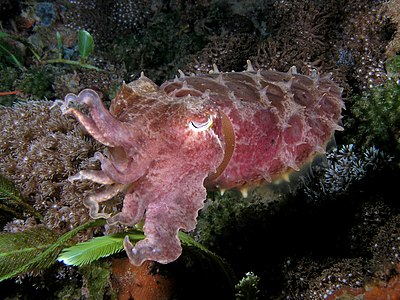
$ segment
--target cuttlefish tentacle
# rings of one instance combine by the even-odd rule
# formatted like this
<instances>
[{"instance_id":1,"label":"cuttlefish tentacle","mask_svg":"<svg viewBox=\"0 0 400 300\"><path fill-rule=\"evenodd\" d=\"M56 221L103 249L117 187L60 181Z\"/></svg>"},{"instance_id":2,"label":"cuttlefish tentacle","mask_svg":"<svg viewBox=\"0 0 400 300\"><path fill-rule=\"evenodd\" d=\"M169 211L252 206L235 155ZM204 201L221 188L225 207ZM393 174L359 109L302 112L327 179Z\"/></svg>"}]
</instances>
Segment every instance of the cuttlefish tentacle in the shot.
<instances>
[{"instance_id":1,"label":"cuttlefish tentacle","mask_svg":"<svg viewBox=\"0 0 400 300\"><path fill-rule=\"evenodd\" d=\"M73 115L96 140L107 146L113 147L127 142L126 140L129 135L129 125L116 119L105 107L98 94L93 90L89 89L85 89L77 95L71 93L66 95L65 100L65 104L61 107L64 114ZM67 108L70 102L84 103L89 109L90 113L90 117L74 108Z\"/></svg>"}]
</instances>

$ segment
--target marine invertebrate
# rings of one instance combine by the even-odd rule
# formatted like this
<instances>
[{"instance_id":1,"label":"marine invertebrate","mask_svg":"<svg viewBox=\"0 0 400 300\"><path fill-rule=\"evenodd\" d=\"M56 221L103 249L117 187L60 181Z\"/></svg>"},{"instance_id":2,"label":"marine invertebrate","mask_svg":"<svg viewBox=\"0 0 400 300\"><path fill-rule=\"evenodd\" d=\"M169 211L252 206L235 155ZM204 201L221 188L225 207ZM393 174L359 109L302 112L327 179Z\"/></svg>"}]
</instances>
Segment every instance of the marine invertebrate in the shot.
<instances>
[{"instance_id":1,"label":"marine invertebrate","mask_svg":"<svg viewBox=\"0 0 400 300\"><path fill-rule=\"evenodd\" d=\"M359 150L352 144L348 144L332 149L327 155L326 165L321 167L315 172L317 180L313 183L308 183L304 185L304 190L307 196L313 199L317 199L323 196L346 192L354 183L361 180L366 176L368 172L381 170L390 163L393 158L382 151L373 146L369 147L364 147Z\"/></svg>"},{"instance_id":2,"label":"marine invertebrate","mask_svg":"<svg viewBox=\"0 0 400 300\"><path fill-rule=\"evenodd\" d=\"M138 1L127 0L109 1L79 0L70 0L67 5L68 9L64 15L64 21L67 27L77 29L83 29L87 30L93 34L97 43L103 43L109 41L116 36L109 33L112 32L122 35L129 33L136 32L142 29L145 23L149 20L153 13L154 6L148 0Z\"/></svg>"},{"instance_id":3,"label":"marine invertebrate","mask_svg":"<svg viewBox=\"0 0 400 300\"><path fill-rule=\"evenodd\" d=\"M36 5L35 10L36 15L40 18L40 23L38 24L48 27L52 25L56 18L56 10L52 2L41 2Z\"/></svg>"},{"instance_id":4,"label":"marine invertebrate","mask_svg":"<svg viewBox=\"0 0 400 300\"><path fill-rule=\"evenodd\" d=\"M257 294L259 294L258 283L259 285L260 278L252 272L247 272L245 275L234 288L237 290L236 296L236 299L258 299Z\"/></svg>"},{"instance_id":5,"label":"marine invertebrate","mask_svg":"<svg viewBox=\"0 0 400 300\"><path fill-rule=\"evenodd\" d=\"M398 12L400 9L400 1L398 0L392 0L384 3L383 7L383 11L391 20L396 26L396 31L392 40L391 40L387 46L386 53L387 57L390 57L394 55L399 52L400 48L400 15L399 16Z\"/></svg>"},{"instance_id":6,"label":"marine invertebrate","mask_svg":"<svg viewBox=\"0 0 400 300\"><path fill-rule=\"evenodd\" d=\"M264 182L270 182L297 170L318 152L323 152L334 131L342 129L338 124L343 106L340 87L326 77L298 75L294 68L287 73L261 70L255 71L248 61L248 69L243 72L220 73L215 67L214 73L200 76L186 76L181 72L181 77L158 86L142 74L138 80L123 85L108 111L95 91L88 89L84 90L78 95L68 94L61 108L63 112L74 116L94 138L110 147L107 157L99 152L94 157L101 162L101 171L83 170L69 179L74 180L88 179L108 186L104 191L88 196L84 201L93 218L107 218L110 224L119 223L134 226L144 218L144 231L146 238L134 246L125 238L125 247L130 261L136 266L148 259L164 263L172 262L182 253L177 234L180 229L187 231L194 230L197 214L206 197L206 187L216 187L222 190L237 188L245 192L246 188ZM126 193L121 213L112 216L100 211L100 204L120 192ZM71 101L84 104L89 108L90 117L70 106Z\"/></svg>"},{"instance_id":7,"label":"marine invertebrate","mask_svg":"<svg viewBox=\"0 0 400 300\"><path fill-rule=\"evenodd\" d=\"M175 288L175 283L172 278L166 277L151 270L154 269L154 262L147 262L138 267L128 263L127 258L123 258L121 259L115 259L112 261L113 279L113 284L118 295L118 299L124 300L135 299L151 300L162 299L171 299Z\"/></svg>"},{"instance_id":8,"label":"marine invertebrate","mask_svg":"<svg viewBox=\"0 0 400 300\"><path fill-rule=\"evenodd\" d=\"M350 129L349 140L353 143L359 143L370 146L374 145L386 151L400 151L400 142L399 138L400 130L400 104L398 100L400 96L400 81L394 77L388 79L383 85L376 86L368 91L363 92L361 95L353 97L352 101L354 102L351 108L352 115L348 118L346 124ZM394 69L395 72L395 67L392 63L387 69Z\"/></svg>"},{"instance_id":9,"label":"marine invertebrate","mask_svg":"<svg viewBox=\"0 0 400 300\"><path fill-rule=\"evenodd\" d=\"M0 112L1 133L0 138L0 168L3 175L14 182L23 195L43 217L43 224L50 229L63 233L84 223L89 219L87 212L80 199L85 191L95 188L94 184L87 182L83 182L79 185L72 186L67 180L68 176L75 173L81 168L96 168L97 164L88 159L96 151L100 150L102 146L89 138L87 134L70 119L61 116L58 109L50 109L52 102L29 101L9 108L1 107ZM31 224L23 225L18 220L7 225L8 231L13 231L13 227L31 227Z\"/></svg>"}]
</instances>

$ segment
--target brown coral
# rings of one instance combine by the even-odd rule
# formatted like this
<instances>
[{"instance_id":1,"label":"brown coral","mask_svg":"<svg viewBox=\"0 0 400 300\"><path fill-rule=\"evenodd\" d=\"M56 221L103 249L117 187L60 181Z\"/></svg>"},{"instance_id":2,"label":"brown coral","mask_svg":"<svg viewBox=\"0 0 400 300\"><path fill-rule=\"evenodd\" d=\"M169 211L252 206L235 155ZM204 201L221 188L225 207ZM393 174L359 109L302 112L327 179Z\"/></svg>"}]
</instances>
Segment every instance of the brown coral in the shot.
<instances>
[{"instance_id":1,"label":"brown coral","mask_svg":"<svg viewBox=\"0 0 400 300\"><path fill-rule=\"evenodd\" d=\"M92 168L97 166L89 159L101 146L88 136L83 129L76 125L74 121L60 115L59 109L50 109L52 102L27 102L29 103L16 105L12 108L0 108L1 133L0 138L0 172L15 183L25 197L44 217L44 223L50 228L64 232L85 222L89 219L86 208L81 204L84 191L95 188L93 184L84 182L79 185L72 185L67 181L67 177L77 172L81 167ZM12 223L7 227L13 227ZM13 228L8 228L11 232Z\"/></svg>"}]
</instances>

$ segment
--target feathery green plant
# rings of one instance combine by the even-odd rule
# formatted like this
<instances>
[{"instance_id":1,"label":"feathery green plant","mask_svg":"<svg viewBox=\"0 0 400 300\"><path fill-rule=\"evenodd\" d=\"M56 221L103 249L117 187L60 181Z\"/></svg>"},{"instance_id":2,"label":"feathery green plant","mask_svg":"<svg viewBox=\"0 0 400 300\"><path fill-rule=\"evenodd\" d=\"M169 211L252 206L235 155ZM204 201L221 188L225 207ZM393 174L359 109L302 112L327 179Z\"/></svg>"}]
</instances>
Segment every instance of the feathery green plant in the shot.
<instances>
[{"instance_id":1,"label":"feathery green plant","mask_svg":"<svg viewBox=\"0 0 400 300\"><path fill-rule=\"evenodd\" d=\"M61 251L67 244L68 241L80 231L93 227L105 225L105 219L99 219L88 222L60 236L56 233L45 227L40 226L33 229L15 233L4 233L0 234L0 281L11 278L18 275L30 272L34 273L47 268L56 262L56 259Z\"/></svg>"},{"instance_id":2,"label":"feathery green plant","mask_svg":"<svg viewBox=\"0 0 400 300\"><path fill-rule=\"evenodd\" d=\"M117 233L104 236L96 237L88 241L80 243L68 248L64 249L57 260L63 262L67 265L78 266L83 266L99 259L105 257L121 252L124 248L123 243L125 236L129 236L129 240L134 243L144 239L144 235L142 231L136 230L129 230L131 231ZM197 242L191 237L185 233L179 231L179 238L184 245L196 247L208 254L211 254L215 256L215 254Z\"/></svg>"},{"instance_id":3,"label":"feathery green plant","mask_svg":"<svg viewBox=\"0 0 400 300\"><path fill-rule=\"evenodd\" d=\"M17 208L22 208L27 212L33 215L36 219L42 220L43 218L32 206L28 204L22 196L20 192L11 181L6 178L0 174L0 209L11 213L15 216L21 216L21 212L18 212Z\"/></svg>"},{"instance_id":4,"label":"feathery green plant","mask_svg":"<svg viewBox=\"0 0 400 300\"><path fill-rule=\"evenodd\" d=\"M4 233L0 234L0 281L14 276L20 273L27 272L34 272L49 267L54 261L54 259L37 259L44 252L56 242L59 236L53 231L43 226L41 226L26 231L14 233Z\"/></svg>"},{"instance_id":5,"label":"feathery green plant","mask_svg":"<svg viewBox=\"0 0 400 300\"><path fill-rule=\"evenodd\" d=\"M123 250L123 241L125 236L129 236L130 242L135 243L144 238L143 232L139 230L130 230L130 231L106 236L96 237L86 242L80 243L68 248L64 249L57 260L63 262L68 265L79 266L83 266L92 263L97 260L120 252ZM179 232L179 239L184 247L195 247L199 249L208 256L213 263L224 273L227 279L229 279L232 287L234 286L232 272L229 266L223 259L203 246L186 233Z\"/></svg>"},{"instance_id":6,"label":"feathery green plant","mask_svg":"<svg viewBox=\"0 0 400 300\"><path fill-rule=\"evenodd\" d=\"M80 266L92 263L92 262L101 258L109 256L120 252L124 249L123 244L124 237L128 235L132 242L136 242L144 238L143 232L135 231L114 234L100 237L96 237L88 241L80 243L68 248L64 249L61 254L58 258L58 261L62 261L67 265Z\"/></svg>"},{"instance_id":7,"label":"feathery green plant","mask_svg":"<svg viewBox=\"0 0 400 300\"><path fill-rule=\"evenodd\" d=\"M145 238L142 231L136 230L131 230L131 231L113 234L94 238L88 241L80 243L68 248L64 249L58 259L68 265L79 266L85 265L104 257L110 256L123 250L123 241L125 236L129 236L130 241L134 243ZM183 232L179 232L179 238L184 245L189 246L196 247L208 254L216 255L199 243L193 240L193 238Z\"/></svg>"}]
</instances>

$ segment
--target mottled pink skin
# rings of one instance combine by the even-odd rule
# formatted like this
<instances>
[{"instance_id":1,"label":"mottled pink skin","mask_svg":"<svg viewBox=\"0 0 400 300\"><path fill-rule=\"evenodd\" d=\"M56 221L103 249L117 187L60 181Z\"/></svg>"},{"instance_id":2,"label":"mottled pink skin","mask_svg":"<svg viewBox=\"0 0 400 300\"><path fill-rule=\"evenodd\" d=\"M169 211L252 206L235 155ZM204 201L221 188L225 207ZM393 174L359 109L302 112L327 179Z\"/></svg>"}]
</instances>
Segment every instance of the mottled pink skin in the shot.
<instances>
[{"instance_id":1,"label":"mottled pink skin","mask_svg":"<svg viewBox=\"0 0 400 300\"><path fill-rule=\"evenodd\" d=\"M131 263L139 265L146 260L168 263L178 258L181 253L181 247L178 237L178 230L190 231L195 228L197 215L206 197L206 186L226 189L258 184L265 181L269 182L293 170L297 170L318 152L323 152L334 131L341 128L337 125L343 105L340 88L327 78L311 78L289 72L255 71L220 73L198 76L182 76L159 87L145 76L127 85L123 85L108 111L103 105L98 95L93 90L84 90L77 96L68 94L62 107L64 112L75 116L94 138L108 146L110 151L106 158L98 153L94 156L101 161L101 171L84 170L70 179L88 179L109 186L103 192L88 196L84 201L93 218L107 218L109 223L136 224L144 218L144 231L146 238L133 246L126 238L124 245ZM126 193L122 211L114 216L99 212L99 203L109 199L121 192ZM90 117L73 108L67 108L70 101L76 101L88 105ZM235 138L229 138L229 131Z\"/></svg>"},{"instance_id":2,"label":"mottled pink skin","mask_svg":"<svg viewBox=\"0 0 400 300\"><path fill-rule=\"evenodd\" d=\"M235 150L229 164L223 173L215 180L206 184L224 189L252 185L265 181L270 182L293 170L297 170L314 156L317 152L324 153L327 142L331 139L334 130L342 130L338 124L343 106L341 95L342 89L329 79L317 77L313 79L303 75L270 71L258 72L236 72L192 77L188 77L184 79L193 90L204 93L207 89L211 90L210 97L217 107L225 112L233 124L236 140ZM182 89L182 82L167 82L161 87L167 94L172 93L174 89Z\"/></svg>"}]
</instances>

